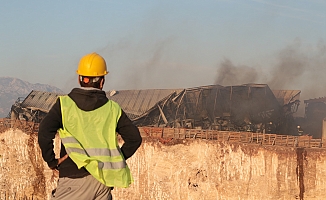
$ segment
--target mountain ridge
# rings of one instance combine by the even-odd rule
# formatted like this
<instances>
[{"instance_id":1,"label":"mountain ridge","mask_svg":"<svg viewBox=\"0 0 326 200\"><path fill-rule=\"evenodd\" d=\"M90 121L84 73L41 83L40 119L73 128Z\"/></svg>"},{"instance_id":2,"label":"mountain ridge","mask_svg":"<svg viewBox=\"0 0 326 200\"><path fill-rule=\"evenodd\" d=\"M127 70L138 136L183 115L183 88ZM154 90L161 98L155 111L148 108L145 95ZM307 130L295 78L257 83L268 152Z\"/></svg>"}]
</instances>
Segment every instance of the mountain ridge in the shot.
<instances>
[{"instance_id":1,"label":"mountain ridge","mask_svg":"<svg viewBox=\"0 0 326 200\"><path fill-rule=\"evenodd\" d=\"M18 98L23 98L23 99L33 90L58 93L64 93L61 89L57 88L57 87L46 84L37 83L35 84L17 78L11 77L0 77L0 118L4 118L5 117L9 114L11 107L15 102Z\"/></svg>"}]
</instances>

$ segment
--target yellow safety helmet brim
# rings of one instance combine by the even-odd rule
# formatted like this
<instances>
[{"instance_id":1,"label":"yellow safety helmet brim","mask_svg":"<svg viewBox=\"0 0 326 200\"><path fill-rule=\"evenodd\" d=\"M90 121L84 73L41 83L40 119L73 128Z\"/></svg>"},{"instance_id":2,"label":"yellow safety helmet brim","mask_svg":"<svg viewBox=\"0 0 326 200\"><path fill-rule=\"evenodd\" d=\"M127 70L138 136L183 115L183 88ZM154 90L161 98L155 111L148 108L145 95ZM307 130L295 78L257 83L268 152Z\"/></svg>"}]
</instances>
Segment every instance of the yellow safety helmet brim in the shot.
<instances>
[{"instance_id":1,"label":"yellow safety helmet brim","mask_svg":"<svg viewBox=\"0 0 326 200\"><path fill-rule=\"evenodd\" d=\"M76 72L78 75L85 76L94 77L103 76L107 74L108 74L106 63L103 57L96 53L92 53L86 55L81 58L79 63L78 68Z\"/></svg>"}]
</instances>

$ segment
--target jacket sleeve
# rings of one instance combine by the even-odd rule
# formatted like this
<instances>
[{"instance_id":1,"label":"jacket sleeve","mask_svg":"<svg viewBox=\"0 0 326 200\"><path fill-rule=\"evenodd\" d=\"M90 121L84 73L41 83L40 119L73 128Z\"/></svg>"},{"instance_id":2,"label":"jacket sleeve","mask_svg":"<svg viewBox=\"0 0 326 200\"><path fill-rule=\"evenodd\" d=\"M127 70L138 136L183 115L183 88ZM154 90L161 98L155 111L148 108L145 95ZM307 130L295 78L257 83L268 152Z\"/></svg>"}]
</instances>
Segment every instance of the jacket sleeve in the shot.
<instances>
[{"instance_id":1,"label":"jacket sleeve","mask_svg":"<svg viewBox=\"0 0 326 200\"><path fill-rule=\"evenodd\" d=\"M122 109L122 113L119 119L117 126L117 133L121 135L122 139L124 140L124 144L122 145L121 150L123 154L125 159L127 159L133 155L140 146L142 142L142 139L140 133L138 129L131 121L127 116L123 110Z\"/></svg>"},{"instance_id":2,"label":"jacket sleeve","mask_svg":"<svg viewBox=\"0 0 326 200\"><path fill-rule=\"evenodd\" d=\"M52 169L56 167L58 163L58 161L55 157L53 140L54 139L58 129L63 127L62 122L61 111L60 106L60 102L59 97L56 102L42 121L41 121L38 134L38 141L42 154L42 156L45 162L47 162L48 166Z\"/></svg>"}]
</instances>

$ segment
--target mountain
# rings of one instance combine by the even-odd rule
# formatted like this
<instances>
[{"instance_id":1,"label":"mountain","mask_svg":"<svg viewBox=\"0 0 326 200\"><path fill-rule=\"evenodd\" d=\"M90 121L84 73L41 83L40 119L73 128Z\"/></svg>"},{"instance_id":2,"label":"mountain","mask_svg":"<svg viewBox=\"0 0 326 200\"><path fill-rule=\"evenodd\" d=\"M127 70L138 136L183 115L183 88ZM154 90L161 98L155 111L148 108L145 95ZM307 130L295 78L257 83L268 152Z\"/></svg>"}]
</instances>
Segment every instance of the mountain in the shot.
<instances>
[{"instance_id":1,"label":"mountain","mask_svg":"<svg viewBox=\"0 0 326 200\"><path fill-rule=\"evenodd\" d=\"M32 90L44 91L49 92L59 93L63 93L63 91L56 87L50 85L37 83L35 84L30 83L16 78L8 77L0 77L0 118L3 118L7 116L12 106L19 97L22 101Z\"/></svg>"}]
</instances>

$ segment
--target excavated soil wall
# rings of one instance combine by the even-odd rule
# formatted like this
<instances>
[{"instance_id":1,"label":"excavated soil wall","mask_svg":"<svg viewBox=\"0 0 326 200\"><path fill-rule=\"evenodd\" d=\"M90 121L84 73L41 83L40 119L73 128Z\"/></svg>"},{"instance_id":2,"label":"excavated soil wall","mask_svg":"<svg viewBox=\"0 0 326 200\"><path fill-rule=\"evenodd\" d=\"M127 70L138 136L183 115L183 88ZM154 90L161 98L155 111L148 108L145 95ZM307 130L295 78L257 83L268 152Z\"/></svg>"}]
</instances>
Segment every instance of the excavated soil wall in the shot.
<instances>
[{"instance_id":1,"label":"excavated soil wall","mask_svg":"<svg viewBox=\"0 0 326 200\"><path fill-rule=\"evenodd\" d=\"M114 188L113 193L114 199L146 200L157 199L189 200L234 199L254 200L267 199L280 199L284 200L297 199L312 199L316 200L323 199L326 195L326 148L287 147L283 146L259 144L198 139L167 139L148 137L144 137L141 147L127 162L133 174L134 182L129 189ZM0 199L49 199L51 191L56 185L57 178L42 160L35 133L12 128L0 132Z\"/></svg>"},{"instance_id":2,"label":"excavated soil wall","mask_svg":"<svg viewBox=\"0 0 326 200\"><path fill-rule=\"evenodd\" d=\"M114 196L118 199L171 199L178 200L187 199L195 200L199 199L206 200L218 199L243 200L251 200L280 199L284 200L297 199L324 199L326 195L325 186L326 188L326 153L325 149L314 149L294 148L275 146L248 145L237 143L233 144L222 142L188 139L173 144L165 145L156 141L145 141L135 156L128 161L135 178L135 183L128 189L118 189L114 190Z\"/></svg>"}]
</instances>

